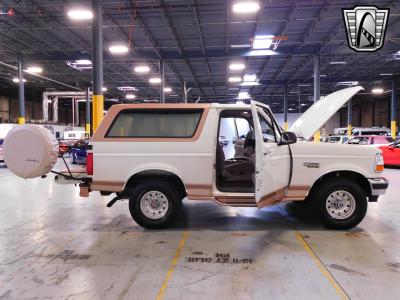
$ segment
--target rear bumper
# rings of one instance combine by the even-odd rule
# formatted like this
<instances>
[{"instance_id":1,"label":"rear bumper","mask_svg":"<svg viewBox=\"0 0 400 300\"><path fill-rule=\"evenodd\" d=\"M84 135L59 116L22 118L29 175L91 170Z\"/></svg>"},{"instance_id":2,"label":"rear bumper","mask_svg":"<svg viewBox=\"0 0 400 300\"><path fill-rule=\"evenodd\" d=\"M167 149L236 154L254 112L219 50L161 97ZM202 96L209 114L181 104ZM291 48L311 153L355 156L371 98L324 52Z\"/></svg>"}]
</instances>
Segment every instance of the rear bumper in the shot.
<instances>
[{"instance_id":1,"label":"rear bumper","mask_svg":"<svg viewBox=\"0 0 400 300\"><path fill-rule=\"evenodd\" d=\"M388 187L389 183L387 179L383 177L380 177L376 178L369 178L368 180L370 184L371 190L371 195L373 196L377 196L381 195L385 193Z\"/></svg>"}]
</instances>

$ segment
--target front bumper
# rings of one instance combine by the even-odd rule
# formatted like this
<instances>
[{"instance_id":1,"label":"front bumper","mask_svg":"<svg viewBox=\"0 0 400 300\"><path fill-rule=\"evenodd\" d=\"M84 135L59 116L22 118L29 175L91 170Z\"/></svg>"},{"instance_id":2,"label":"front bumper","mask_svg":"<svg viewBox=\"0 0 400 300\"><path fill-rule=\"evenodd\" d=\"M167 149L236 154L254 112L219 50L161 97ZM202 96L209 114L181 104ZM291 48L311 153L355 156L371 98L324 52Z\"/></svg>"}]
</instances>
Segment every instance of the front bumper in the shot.
<instances>
[{"instance_id":1,"label":"front bumper","mask_svg":"<svg viewBox=\"0 0 400 300\"><path fill-rule=\"evenodd\" d=\"M369 178L368 180L370 184L371 190L371 196L376 196L383 195L386 191L388 187L389 183L387 179L383 177L379 177L377 178Z\"/></svg>"}]
</instances>

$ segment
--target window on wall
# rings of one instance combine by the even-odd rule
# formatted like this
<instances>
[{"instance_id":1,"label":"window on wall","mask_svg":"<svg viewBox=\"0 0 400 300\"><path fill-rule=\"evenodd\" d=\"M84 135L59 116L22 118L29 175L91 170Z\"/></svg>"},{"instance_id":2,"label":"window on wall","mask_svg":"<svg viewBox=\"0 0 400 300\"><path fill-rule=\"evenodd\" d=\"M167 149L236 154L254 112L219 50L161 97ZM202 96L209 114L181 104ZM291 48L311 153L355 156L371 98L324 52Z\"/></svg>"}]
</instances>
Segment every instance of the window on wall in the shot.
<instances>
[{"instance_id":1,"label":"window on wall","mask_svg":"<svg viewBox=\"0 0 400 300\"><path fill-rule=\"evenodd\" d=\"M145 110L126 110L119 113L105 137L149 138L189 138L194 136L200 120L203 110L201 109L184 109L176 110L166 109L162 110L150 109Z\"/></svg>"}]
</instances>

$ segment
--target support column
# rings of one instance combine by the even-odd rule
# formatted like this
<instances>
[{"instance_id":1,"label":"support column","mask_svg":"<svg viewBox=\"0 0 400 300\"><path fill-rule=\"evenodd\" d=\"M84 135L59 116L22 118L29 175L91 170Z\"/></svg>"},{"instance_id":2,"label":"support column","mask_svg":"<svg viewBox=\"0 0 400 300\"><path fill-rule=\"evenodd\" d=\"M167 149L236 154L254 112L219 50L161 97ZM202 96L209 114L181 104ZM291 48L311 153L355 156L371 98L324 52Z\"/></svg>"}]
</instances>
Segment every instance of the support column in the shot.
<instances>
[{"instance_id":1,"label":"support column","mask_svg":"<svg viewBox=\"0 0 400 300\"><path fill-rule=\"evenodd\" d=\"M288 100L287 85L285 85L284 88L284 131L287 131L288 129L288 115L287 117L288 109Z\"/></svg>"},{"instance_id":2,"label":"support column","mask_svg":"<svg viewBox=\"0 0 400 300\"><path fill-rule=\"evenodd\" d=\"M315 54L314 57L314 102L318 101L320 98L320 54ZM319 130L315 133L314 138L314 142L319 142L320 140L320 130Z\"/></svg>"},{"instance_id":3,"label":"support column","mask_svg":"<svg viewBox=\"0 0 400 300\"><path fill-rule=\"evenodd\" d=\"M49 116L48 112L49 112L48 106L49 106L48 100L46 92L45 91L42 95L42 119L44 123L48 122Z\"/></svg>"},{"instance_id":4,"label":"support column","mask_svg":"<svg viewBox=\"0 0 400 300\"><path fill-rule=\"evenodd\" d=\"M350 137L352 134L352 101L351 98L348 102L347 119L347 135Z\"/></svg>"},{"instance_id":5,"label":"support column","mask_svg":"<svg viewBox=\"0 0 400 300\"><path fill-rule=\"evenodd\" d=\"M80 115L78 98L76 98L74 99L75 111L75 122L76 126L80 126Z\"/></svg>"},{"instance_id":6,"label":"support column","mask_svg":"<svg viewBox=\"0 0 400 300\"><path fill-rule=\"evenodd\" d=\"M92 31L93 65L93 73L92 77L93 81L93 132L97 129L103 117L104 105L104 100L102 88L103 86L103 46L102 27L103 23L102 16L102 0L92 0L93 21L92 22Z\"/></svg>"},{"instance_id":7,"label":"support column","mask_svg":"<svg viewBox=\"0 0 400 300\"><path fill-rule=\"evenodd\" d=\"M391 134L394 139L396 138L396 131L397 127L396 120L397 104L396 89L396 81L397 80L393 79L392 84L391 107Z\"/></svg>"},{"instance_id":8,"label":"support column","mask_svg":"<svg viewBox=\"0 0 400 300\"><path fill-rule=\"evenodd\" d=\"M25 124L25 118L26 114L25 109L25 101L23 73L23 65L22 61L23 59L22 54L18 53L18 73L19 85L18 89L19 107L19 113L18 124L22 125Z\"/></svg>"},{"instance_id":9,"label":"support column","mask_svg":"<svg viewBox=\"0 0 400 300\"><path fill-rule=\"evenodd\" d=\"M85 128L87 136L90 137L90 101L90 89L91 88L87 87L86 92L86 97L85 108L86 106L85 115Z\"/></svg>"},{"instance_id":10,"label":"support column","mask_svg":"<svg viewBox=\"0 0 400 300\"><path fill-rule=\"evenodd\" d=\"M53 119L53 123L56 124L58 121L58 97L56 96L54 96L52 103L52 109L53 113L52 115Z\"/></svg>"},{"instance_id":11,"label":"support column","mask_svg":"<svg viewBox=\"0 0 400 300\"><path fill-rule=\"evenodd\" d=\"M187 103L187 90L186 81L184 81L183 86L183 102L186 103Z\"/></svg>"},{"instance_id":12,"label":"support column","mask_svg":"<svg viewBox=\"0 0 400 300\"><path fill-rule=\"evenodd\" d=\"M165 94L164 90L165 84L165 64L164 60L160 60L160 76L161 80L160 89L160 103L165 103Z\"/></svg>"},{"instance_id":13,"label":"support column","mask_svg":"<svg viewBox=\"0 0 400 300\"><path fill-rule=\"evenodd\" d=\"M72 127L76 126L75 125L75 99L76 98L72 97L71 106L72 104Z\"/></svg>"}]
</instances>

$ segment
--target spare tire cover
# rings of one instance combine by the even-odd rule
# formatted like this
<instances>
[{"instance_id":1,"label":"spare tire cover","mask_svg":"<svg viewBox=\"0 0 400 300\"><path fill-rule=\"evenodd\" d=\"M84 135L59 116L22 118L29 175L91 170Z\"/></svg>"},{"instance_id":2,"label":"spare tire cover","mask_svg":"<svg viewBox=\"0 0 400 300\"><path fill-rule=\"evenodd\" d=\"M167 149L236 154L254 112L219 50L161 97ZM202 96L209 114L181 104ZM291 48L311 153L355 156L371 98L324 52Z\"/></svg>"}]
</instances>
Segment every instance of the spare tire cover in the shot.
<instances>
[{"instance_id":1,"label":"spare tire cover","mask_svg":"<svg viewBox=\"0 0 400 300\"><path fill-rule=\"evenodd\" d=\"M56 163L58 156L58 143L56 139L50 131L42 126L34 125L22 125L18 126L15 126L8 134L4 141L3 152L4 160L8 168L16 175L23 178L35 178L49 173Z\"/></svg>"}]
</instances>

